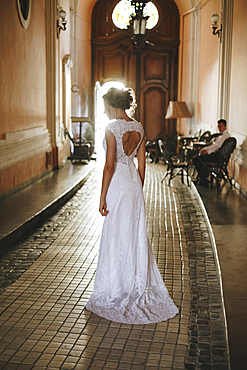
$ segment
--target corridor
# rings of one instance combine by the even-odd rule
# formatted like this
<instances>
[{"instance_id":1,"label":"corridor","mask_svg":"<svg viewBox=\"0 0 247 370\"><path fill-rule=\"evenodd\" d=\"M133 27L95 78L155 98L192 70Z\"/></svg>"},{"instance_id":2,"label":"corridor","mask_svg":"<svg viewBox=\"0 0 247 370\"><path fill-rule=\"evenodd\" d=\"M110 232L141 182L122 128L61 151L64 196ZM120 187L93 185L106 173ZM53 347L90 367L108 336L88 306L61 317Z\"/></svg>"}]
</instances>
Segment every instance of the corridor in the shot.
<instances>
[{"instance_id":1,"label":"corridor","mask_svg":"<svg viewBox=\"0 0 247 370\"><path fill-rule=\"evenodd\" d=\"M204 206L194 185L188 187L180 183L180 179L173 180L171 187L161 183L165 167L161 164L148 164L144 191L148 234L161 273L169 292L180 311L176 318L156 324L142 325L129 325L110 322L86 311L84 307L92 292L103 219L98 211L98 201L101 184L102 169L97 163L85 179L83 185L72 198L65 203L59 210L28 237L2 256L1 263L1 293L0 300L1 314L0 369L7 369L166 369L184 369L225 370L230 369L229 350L228 346L224 304L221 285L221 278L213 233ZM243 367L232 366L232 370L245 368L243 363Z\"/></svg>"},{"instance_id":2,"label":"corridor","mask_svg":"<svg viewBox=\"0 0 247 370\"><path fill-rule=\"evenodd\" d=\"M1 48L0 109L1 113L0 136L0 369L20 370L122 369L247 370L247 159L247 84L244 72L247 68L247 49L244 44L247 27L246 16L247 0L153 0L2 0L1 5ZM93 291L103 219L99 213L98 207L102 176L102 165L98 159L106 124L103 96L112 85L134 89L137 105L135 112L125 111L143 125L146 140L156 147L155 141L164 139L174 152L184 148L190 158L216 138L219 119L226 119L228 133L236 140L236 147L228 163L228 169L235 186L214 184L206 189L192 183L188 186L175 177L169 187L167 179L160 183L166 169L163 163L148 163L144 190L148 234L159 269L171 296L179 309L179 314L171 320L151 325L127 325L110 322L88 312L85 305ZM119 106L112 102L117 118Z\"/></svg>"}]
</instances>

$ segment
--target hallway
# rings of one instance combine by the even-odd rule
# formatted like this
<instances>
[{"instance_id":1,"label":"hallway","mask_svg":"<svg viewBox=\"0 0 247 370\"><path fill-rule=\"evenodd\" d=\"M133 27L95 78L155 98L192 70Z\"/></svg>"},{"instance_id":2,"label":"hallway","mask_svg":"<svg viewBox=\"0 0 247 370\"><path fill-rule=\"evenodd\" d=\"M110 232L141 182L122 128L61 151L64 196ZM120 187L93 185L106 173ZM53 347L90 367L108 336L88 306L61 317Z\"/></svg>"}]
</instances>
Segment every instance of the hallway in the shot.
<instances>
[{"instance_id":1,"label":"hallway","mask_svg":"<svg viewBox=\"0 0 247 370\"><path fill-rule=\"evenodd\" d=\"M176 179L171 188L160 183L165 166L148 164L147 177L144 190L146 206L148 233L161 272L169 292L180 309L180 313L174 319L157 324L135 326L112 323L98 317L85 310L84 306L92 291L100 234L103 220L98 211L98 196L101 184L101 171L97 164L91 172L84 185L54 216L49 219L29 237L18 244L17 249L4 256L1 266L3 273L6 268L6 260L13 260L12 271L24 259L20 264L16 281L5 289L1 295L1 354L0 361L2 369L113 369L228 369L228 349L225 334L224 308L221 301L221 288L214 251L214 242L204 209L194 187L189 188ZM245 356L240 344L236 345L236 331L232 331L233 340L229 347L233 349L232 370L245 369L244 364L234 366L234 362L240 355ZM229 310L230 329L243 321L241 316L237 323ZM203 199L211 190L200 189ZM225 294L227 303L231 293L226 287ZM29 262L22 257L30 254ZM242 296L241 308L246 301ZM244 213L244 200L240 201ZM11 273L6 280L11 281ZM218 233L218 239L223 234ZM234 307L228 304L230 310ZM223 241L218 243L223 246Z\"/></svg>"},{"instance_id":2,"label":"hallway","mask_svg":"<svg viewBox=\"0 0 247 370\"><path fill-rule=\"evenodd\" d=\"M0 41L1 47L0 109L2 113L0 131L0 369L130 369L247 370L247 274L246 270L247 212L247 86L243 71L247 70L247 48L243 47L243 35L247 34L246 9L247 1L169 0L142 1L108 0L3 0L1 4L2 36ZM186 141L198 137L200 146L201 134L217 132L217 119L227 119L227 129L237 144L228 166L229 174L244 196L240 195L227 184L220 189L215 184L207 189L184 185L175 177L171 187L160 182L165 170L163 164L148 164L145 194L148 233L160 271L170 293L180 310L175 319L153 325L130 326L111 323L87 312L84 306L92 292L103 220L98 211L98 202L101 183L102 169L97 161L74 166L68 160L73 150L82 154L82 139L87 158L98 150L98 134L104 131L99 107L102 103L100 88L113 80L133 89L137 97L136 119L142 122L147 140L152 142L161 139L170 142L181 137ZM187 107L190 114L177 112L168 115L169 107L175 102Z\"/></svg>"}]
</instances>

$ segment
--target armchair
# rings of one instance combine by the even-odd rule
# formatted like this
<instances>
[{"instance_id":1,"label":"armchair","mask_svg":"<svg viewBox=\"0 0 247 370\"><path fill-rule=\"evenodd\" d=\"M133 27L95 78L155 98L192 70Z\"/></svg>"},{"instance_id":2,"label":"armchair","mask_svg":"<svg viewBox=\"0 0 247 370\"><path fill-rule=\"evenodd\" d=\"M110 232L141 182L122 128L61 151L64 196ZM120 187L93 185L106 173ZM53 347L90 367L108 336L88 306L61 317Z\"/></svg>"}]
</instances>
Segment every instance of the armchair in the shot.
<instances>
[{"instance_id":1,"label":"armchair","mask_svg":"<svg viewBox=\"0 0 247 370\"><path fill-rule=\"evenodd\" d=\"M206 163L202 162L208 174L211 178L211 183L213 180L213 178L216 178L217 180L224 179L224 181L229 181L230 185L232 185L232 182L229 176L227 168L228 163L231 155L236 147L236 138L232 137L226 139L223 144L219 150L219 157L216 163L210 163L206 162Z\"/></svg>"}]
</instances>

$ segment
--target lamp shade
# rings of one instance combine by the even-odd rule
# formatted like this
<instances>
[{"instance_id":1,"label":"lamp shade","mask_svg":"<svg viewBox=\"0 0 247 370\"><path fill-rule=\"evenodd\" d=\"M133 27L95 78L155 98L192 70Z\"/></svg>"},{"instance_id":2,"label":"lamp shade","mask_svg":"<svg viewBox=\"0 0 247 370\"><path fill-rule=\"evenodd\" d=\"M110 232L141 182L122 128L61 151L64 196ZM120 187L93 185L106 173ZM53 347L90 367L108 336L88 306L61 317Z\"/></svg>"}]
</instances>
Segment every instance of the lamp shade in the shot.
<instances>
[{"instance_id":1,"label":"lamp shade","mask_svg":"<svg viewBox=\"0 0 247 370\"><path fill-rule=\"evenodd\" d=\"M192 117L185 102L171 101L170 100L168 107L165 118L167 119L176 118L190 118Z\"/></svg>"}]
</instances>

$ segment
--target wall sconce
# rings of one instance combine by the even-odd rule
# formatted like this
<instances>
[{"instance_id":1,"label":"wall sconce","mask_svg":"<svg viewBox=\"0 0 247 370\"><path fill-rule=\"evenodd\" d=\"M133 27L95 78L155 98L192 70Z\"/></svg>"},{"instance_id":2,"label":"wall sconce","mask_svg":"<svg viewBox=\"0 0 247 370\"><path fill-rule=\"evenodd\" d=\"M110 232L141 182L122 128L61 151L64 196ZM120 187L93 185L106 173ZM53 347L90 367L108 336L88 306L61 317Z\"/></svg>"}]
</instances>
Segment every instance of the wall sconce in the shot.
<instances>
[{"instance_id":1,"label":"wall sconce","mask_svg":"<svg viewBox=\"0 0 247 370\"><path fill-rule=\"evenodd\" d=\"M61 31L61 30L64 31L66 30L67 19L66 21L65 17L66 19L66 12L62 7L58 7L58 11L57 28L57 38L58 38ZM60 25L59 21L61 17L61 23Z\"/></svg>"},{"instance_id":2,"label":"wall sconce","mask_svg":"<svg viewBox=\"0 0 247 370\"><path fill-rule=\"evenodd\" d=\"M218 37L220 37L222 29L222 23L220 29L217 30L218 26L219 16L216 12L212 15L211 19L213 23L211 26L211 27L213 30L213 35L219 34L218 35Z\"/></svg>"}]
</instances>

